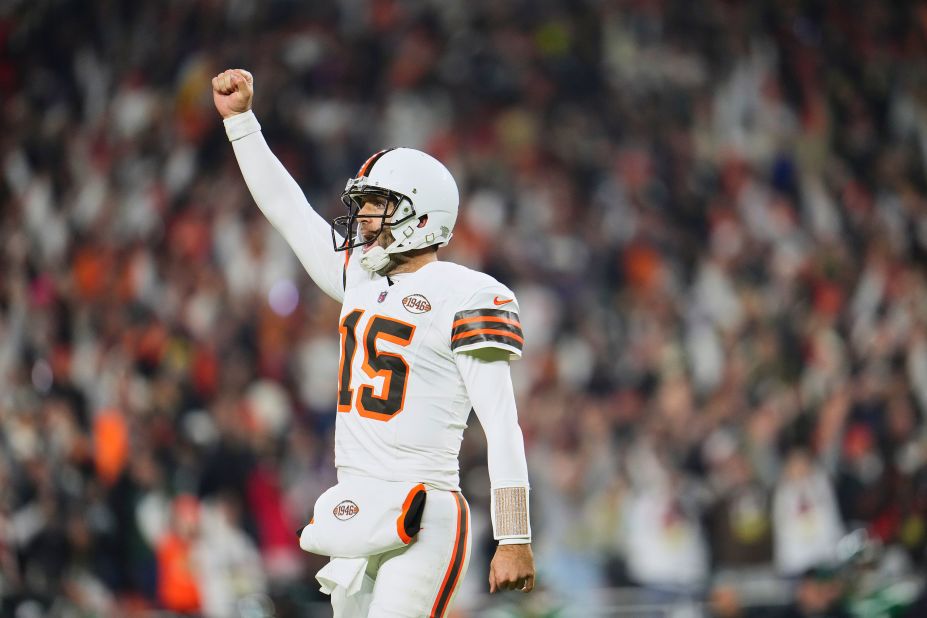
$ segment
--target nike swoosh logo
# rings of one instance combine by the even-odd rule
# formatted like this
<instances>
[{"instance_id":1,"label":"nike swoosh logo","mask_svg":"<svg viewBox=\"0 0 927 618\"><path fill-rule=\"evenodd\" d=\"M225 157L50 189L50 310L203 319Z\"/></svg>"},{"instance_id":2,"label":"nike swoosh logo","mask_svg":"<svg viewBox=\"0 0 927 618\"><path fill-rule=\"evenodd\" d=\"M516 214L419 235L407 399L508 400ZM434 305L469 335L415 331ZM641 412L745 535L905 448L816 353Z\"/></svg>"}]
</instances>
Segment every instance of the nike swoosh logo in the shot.
<instances>
[{"instance_id":1,"label":"nike swoosh logo","mask_svg":"<svg viewBox=\"0 0 927 618\"><path fill-rule=\"evenodd\" d=\"M500 299L500 297L496 296L493 300L494 304L498 306L506 304L510 302L514 299Z\"/></svg>"}]
</instances>

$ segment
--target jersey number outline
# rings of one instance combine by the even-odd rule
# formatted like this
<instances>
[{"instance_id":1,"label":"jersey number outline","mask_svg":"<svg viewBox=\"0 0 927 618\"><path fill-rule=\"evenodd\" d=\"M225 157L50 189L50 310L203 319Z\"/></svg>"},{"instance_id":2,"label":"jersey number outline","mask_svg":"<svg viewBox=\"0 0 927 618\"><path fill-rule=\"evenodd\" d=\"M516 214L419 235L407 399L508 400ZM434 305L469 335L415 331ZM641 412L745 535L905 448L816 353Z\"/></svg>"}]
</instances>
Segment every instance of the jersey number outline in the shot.
<instances>
[{"instance_id":1,"label":"jersey number outline","mask_svg":"<svg viewBox=\"0 0 927 618\"><path fill-rule=\"evenodd\" d=\"M362 368L369 378L384 377L381 394L377 395L372 385L362 385L356 398L356 409L362 417L383 421L389 421L402 411L404 407L409 368L405 359L398 354L378 351L377 340L382 339L403 347L410 344L415 331L415 326L386 316L375 314L369 321L363 334L364 360ZM344 316L339 326L342 353L339 364L339 381L337 412L351 412L355 393L350 387L353 361L357 348L356 328L365 310L356 309Z\"/></svg>"}]
</instances>

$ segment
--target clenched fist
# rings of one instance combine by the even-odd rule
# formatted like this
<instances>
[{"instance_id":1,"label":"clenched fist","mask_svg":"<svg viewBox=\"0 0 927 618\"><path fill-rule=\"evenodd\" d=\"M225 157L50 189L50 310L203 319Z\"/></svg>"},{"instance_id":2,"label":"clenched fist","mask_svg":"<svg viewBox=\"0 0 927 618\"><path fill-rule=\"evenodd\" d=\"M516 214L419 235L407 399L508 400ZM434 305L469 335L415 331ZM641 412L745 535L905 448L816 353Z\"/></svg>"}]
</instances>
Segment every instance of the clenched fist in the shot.
<instances>
[{"instance_id":1,"label":"clenched fist","mask_svg":"<svg viewBox=\"0 0 927 618\"><path fill-rule=\"evenodd\" d=\"M223 119L248 111L251 107L253 95L253 77L248 71L241 69L229 69L219 74L212 79L213 94L214 104Z\"/></svg>"}]
</instances>

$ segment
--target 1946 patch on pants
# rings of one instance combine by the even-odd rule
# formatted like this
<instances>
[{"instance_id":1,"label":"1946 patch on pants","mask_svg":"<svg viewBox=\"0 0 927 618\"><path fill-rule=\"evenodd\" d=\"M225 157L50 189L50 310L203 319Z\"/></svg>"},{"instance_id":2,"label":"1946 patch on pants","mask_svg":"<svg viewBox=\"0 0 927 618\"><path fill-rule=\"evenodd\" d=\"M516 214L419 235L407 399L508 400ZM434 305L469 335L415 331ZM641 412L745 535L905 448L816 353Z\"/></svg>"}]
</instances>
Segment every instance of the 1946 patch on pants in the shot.
<instances>
[{"instance_id":1,"label":"1946 patch on pants","mask_svg":"<svg viewBox=\"0 0 927 618\"><path fill-rule=\"evenodd\" d=\"M361 590L347 598L341 588L332 593L332 603L335 618L382 617L431 617L440 618L445 616L468 568L471 550L469 506L460 493L430 489L420 531L410 545L370 558Z\"/></svg>"}]
</instances>

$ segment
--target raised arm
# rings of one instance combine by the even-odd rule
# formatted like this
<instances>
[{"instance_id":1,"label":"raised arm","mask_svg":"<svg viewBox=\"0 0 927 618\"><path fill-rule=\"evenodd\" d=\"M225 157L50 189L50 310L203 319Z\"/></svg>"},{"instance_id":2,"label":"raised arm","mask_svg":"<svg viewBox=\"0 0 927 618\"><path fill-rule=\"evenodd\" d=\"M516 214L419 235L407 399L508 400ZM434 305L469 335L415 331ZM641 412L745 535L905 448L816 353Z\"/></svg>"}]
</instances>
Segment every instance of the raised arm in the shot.
<instances>
[{"instance_id":1,"label":"raised arm","mask_svg":"<svg viewBox=\"0 0 927 618\"><path fill-rule=\"evenodd\" d=\"M323 292L339 302L343 300L345 256L333 250L330 225L312 209L299 186L271 151L261 133L259 124L251 109L253 94L253 79L250 73L241 69L231 69L218 75L212 79L214 104L222 117L245 181L256 203L268 220L285 238L310 276Z\"/></svg>"}]
</instances>

